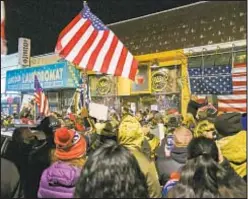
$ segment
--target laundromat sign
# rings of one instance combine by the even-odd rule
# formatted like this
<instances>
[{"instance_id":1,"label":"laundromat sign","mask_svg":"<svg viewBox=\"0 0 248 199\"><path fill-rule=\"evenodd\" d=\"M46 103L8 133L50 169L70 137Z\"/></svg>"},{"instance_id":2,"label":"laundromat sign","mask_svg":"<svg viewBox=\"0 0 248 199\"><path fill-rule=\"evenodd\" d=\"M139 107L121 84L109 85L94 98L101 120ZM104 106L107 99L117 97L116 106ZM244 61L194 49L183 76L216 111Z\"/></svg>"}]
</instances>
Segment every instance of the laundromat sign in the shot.
<instances>
[{"instance_id":1,"label":"laundromat sign","mask_svg":"<svg viewBox=\"0 0 248 199\"><path fill-rule=\"evenodd\" d=\"M72 79L68 70L67 63L65 62L61 62L63 63L58 63L39 67L27 68L9 71L7 71L6 78L6 90L9 91L27 91L34 90L34 76L37 75L39 81L44 89L59 88L71 88L75 87L75 85Z\"/></svg>"}]
</instances>

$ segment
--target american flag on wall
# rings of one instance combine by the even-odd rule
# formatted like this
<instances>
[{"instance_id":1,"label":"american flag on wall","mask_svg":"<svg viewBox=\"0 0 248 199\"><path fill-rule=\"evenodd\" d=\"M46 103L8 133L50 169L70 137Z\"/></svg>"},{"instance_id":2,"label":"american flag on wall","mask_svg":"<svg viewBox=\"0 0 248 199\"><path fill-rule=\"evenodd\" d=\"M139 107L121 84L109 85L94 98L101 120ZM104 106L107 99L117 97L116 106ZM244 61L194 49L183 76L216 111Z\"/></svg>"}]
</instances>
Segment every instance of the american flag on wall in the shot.
<instances>
[{"instance_id":1,"label":"american flag on wall","mask_svg":"<svg viewBox=\"0 0 248 199\"><path fill-rule=\"evenodd\" d=\"M40 114L45 116L45 117L49 115L50 111L49 110L49 103L47 97L46 97L44 92L36 75L35 74L34 86L35 92L34 94L35 100L39 108L39 110Z\"/></svg>"},{"instance_id":2,"label":"american flag on wall","mask_svg":"<svg viewBox=\"0 0 248 199\"><path fill-rule=\"evenodd\" d=\"M242 113L247 112L247 106L246 102L247 98L247 78L246 80L247 64L245 63L233 63L233 67L225 66L223 67L223 71L225 70L226 74L222 76L219 76L219 79L215 78L207 82L208 88L212 86L208 84L213 84L210 91L203 86L199 88L199 83L205 80L198 80L198 83L196 84L197 81L193 81L192 76L192 70L189 69L189 76L191 75L190 81L191 83L191 91L198 96L198 102L202 103L206 98L207 95L217 95L218 111L223 112L240 112ZM214 71L218 74L220 74L220 67L217 67ZM212 79L208 75L207 80ZM230 71L230 75L228 75L228 71ZM225 91L225 95L221 94Z\"/></svg>"},{"instance_id":3,"label":"american flag on wall","mask_svg":"<svg viewBox=\"0 0 248 199\"><path fill-rule=\"evenodd\" d=\"M246 102L247 98L247 81L246 77L247 65L246 63L242 63L240 64L234 64L233 68L232 69L232 77L233 91L231 95L219 95L217 96L218 100L218 110L222 112L246 112L246 108L247 106Z\"/></svg>"},{"instance_id":4,"label":"american flag on wall","mask_svg":"<svg viewBox=\"0 0 248 199\"><path fill-rule=\"evenodd\" d=\"M99 18L92 14L87 4L84 4L84 8L65 28L60 34L56 45L55 52L59 54L62 57L78 66L83 69L92 70L98 72L105 73L116 76L120 76L128 78L134 81L138 67L138 63L133 56L111 30L106 27Z\"/></svg>"}]
</instances>

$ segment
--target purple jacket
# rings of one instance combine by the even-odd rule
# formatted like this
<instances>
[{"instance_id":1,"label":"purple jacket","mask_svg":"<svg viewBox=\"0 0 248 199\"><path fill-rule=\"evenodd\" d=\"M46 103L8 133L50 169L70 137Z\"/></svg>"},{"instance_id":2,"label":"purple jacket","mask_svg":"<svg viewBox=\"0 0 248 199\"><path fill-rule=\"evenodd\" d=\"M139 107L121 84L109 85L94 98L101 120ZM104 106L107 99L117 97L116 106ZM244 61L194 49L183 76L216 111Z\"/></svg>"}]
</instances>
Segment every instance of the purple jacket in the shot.
<instances>
[{"instance_id":1,"label":"purple jacket","mask_svg":"<svg viewBox=\"0 0 248 199\"><path fill-rule=\"evenodd\" d=\"M74 191L75 187L75 185L80 176L81 169L63 162L60 162L60 161L53 164L48 168L44 171L41 177L38 193L38 198L73 198Z\"/></svg>"}]
</instances>

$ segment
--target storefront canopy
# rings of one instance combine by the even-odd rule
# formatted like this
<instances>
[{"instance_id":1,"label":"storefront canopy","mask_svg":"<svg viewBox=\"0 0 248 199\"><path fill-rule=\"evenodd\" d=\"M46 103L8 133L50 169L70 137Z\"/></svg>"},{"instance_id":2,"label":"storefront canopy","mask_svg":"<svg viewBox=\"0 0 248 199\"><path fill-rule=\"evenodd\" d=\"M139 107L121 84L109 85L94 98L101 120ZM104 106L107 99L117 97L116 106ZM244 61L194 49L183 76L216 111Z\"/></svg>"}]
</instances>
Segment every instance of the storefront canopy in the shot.
<instances>
[{"instance_id":1,"label":"storefront canopy","mask_svg":"<svg viewBox=\"0 0 248 199\"><path fill-rule=\"evenodd\" d=\"M33 91L34 89L34 76L37 75L38 79L41 84L42 88L46 90L62 88L76 88L78 81L80 77L80 73L79 70L75 69L75 67L71 67L67 62L62 62L58 63L37 67L26 68L15 70L7 71L6 78L6 91Z\"/></svg>"}]
</instances>

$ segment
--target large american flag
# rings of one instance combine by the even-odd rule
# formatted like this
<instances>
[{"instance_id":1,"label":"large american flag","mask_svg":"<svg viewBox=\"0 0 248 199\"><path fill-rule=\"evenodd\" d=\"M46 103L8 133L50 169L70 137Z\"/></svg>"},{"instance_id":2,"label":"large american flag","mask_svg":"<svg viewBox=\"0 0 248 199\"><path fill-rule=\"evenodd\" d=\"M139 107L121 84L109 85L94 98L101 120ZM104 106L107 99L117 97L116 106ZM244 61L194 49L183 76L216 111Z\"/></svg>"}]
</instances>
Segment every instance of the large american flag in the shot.
<instances>
[{"instance_id":1,"label":"large american flag","mask_svg":"<svg viewBox=\"0 0 248 199\"><path fill-rule=\"evenodd\" d=\"M222 112L247 112L246 108L247 106L247 102L246 104L247 98L247 82L246 75L247 65L246 63L243 63L239 64L234 64L234 65L232 69L232 77L233 91L231 95L219 95L217 96L218 100L218 110Z\"/></svg>"},{"instance_id":2,"label":"large american flag","mask_svg":"<svg viewBox=\"0 0 248 199\"><path fill-rule=\"evenodd\" d=\"M38 80L37 76L35 75L34 85L35 93L34 91L35 100L39 108L39 111L41 115L48 116L50 111L49 110L49 103L47 97L46 97L42 88L39 81Z\"/></svg>"},{"instance_id":3,"label":"large american flag","mask_svg":"<svg viewBox=\"0 0 248 199\"><path fill-rule=\"evenodd\" d=\"M65 28L60 34L56 45L55 52L59 53L60 56L73 63L83 69L92 70L98 72L105 73L116 76L120 76L128 78L134 81L139 63L135 60L133 56L127 49L123 44L112 31L105 26L99 18L92 14L86 3L83 9Z\"/></svg>"},{"instance_id":4,"label":"large american flag","mask_svg":"<svg viewBox=\"0 0 248 199\"><path fill-rule=\"evenodd\" d=\"M234 63L232 67L228 66L224 66L222 72L225 71L225 75L221 75L220 67L216 67L216 70L212 71L219 75L218 78L213 78L212 81L209 75L207 78L207 83L208 83L207 87L199 85L199 82L206 81L206 80L200 80L192 81L195 79L191 77L190 83L191 81L191 92L193 91L194 94L197 94L198 102L202 103L205 99L207 95L216 95L218 102L218 111L223 112L240 112L242 113L247 112L247 106L246 102L247 98L247 81L246 77L247 65L246 63ZM189 68L189 74L193 72ZM230 76L228 74L230 70ZM211 72L208 72L210 75ZM200 69L195 69L198 70Z\"/></svg>"},{"instance_id":5,"label":"large american flag","mask_svg":"<svg viewBox=\"0 0 248 199\"><path fill-rule=\"evenodd\" d=\"M212 94L216 95L221 94L231 94L232 92L232 77L231 73L232 67L231 65L228 65L224 66L205 66L204 68L200 67L196 67L190 68L190 66L188 70L189 74L190 84L192 94Z\"/></svg>"}]
</instances>

